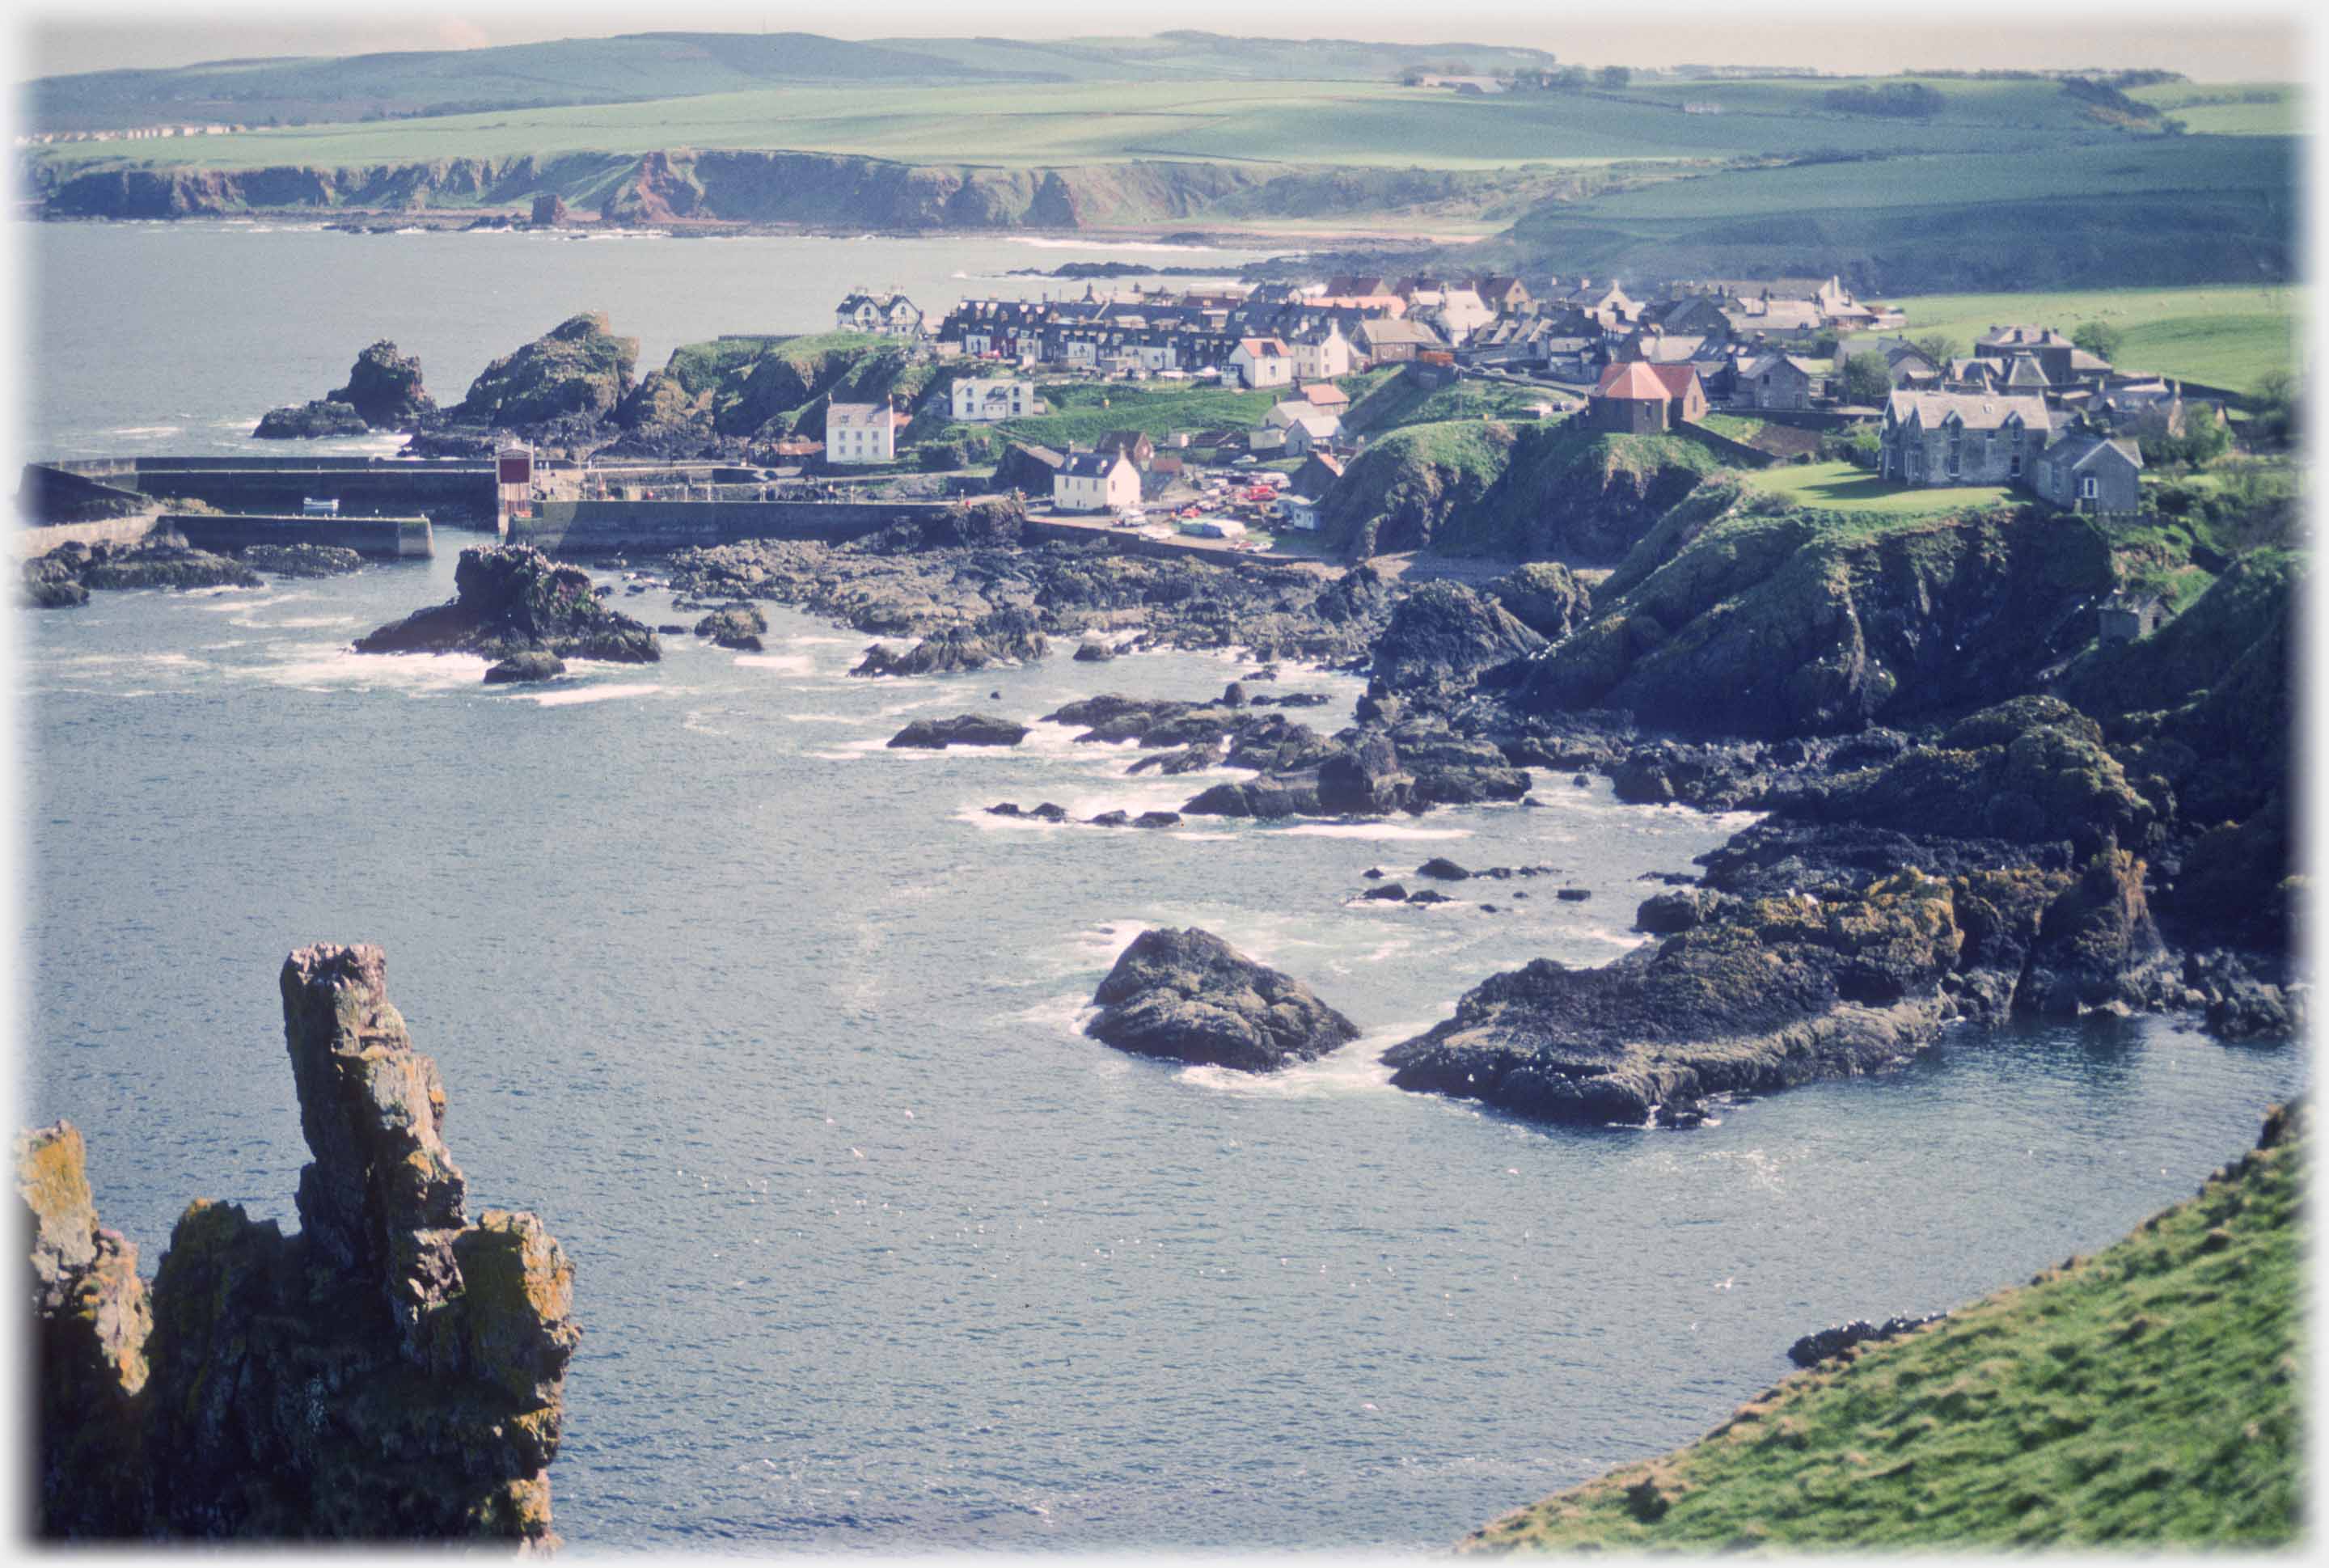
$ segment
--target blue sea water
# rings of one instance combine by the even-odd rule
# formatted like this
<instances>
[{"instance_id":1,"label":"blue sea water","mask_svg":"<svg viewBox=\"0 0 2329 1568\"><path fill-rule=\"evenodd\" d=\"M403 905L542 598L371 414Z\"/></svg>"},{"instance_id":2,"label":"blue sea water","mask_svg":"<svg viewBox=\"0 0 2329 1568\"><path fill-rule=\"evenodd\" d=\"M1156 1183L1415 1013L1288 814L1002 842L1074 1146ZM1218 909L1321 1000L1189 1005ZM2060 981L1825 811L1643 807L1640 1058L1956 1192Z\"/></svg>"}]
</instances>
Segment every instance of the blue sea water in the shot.
<instances>
[{"instance_id":1,"label":"blue sea water","mask_svg":"<svg viewBox=\"0 0 2329 1568\"><path fill-rule=\"evenodd\" d=\"M1695 1437L1785 1371L1787 1342L1831 1320L1954 1305L2115 1238L2252 1140L2260 1110L2305 1079L2296 1047L2223 1045L2166 1019L1955 1033L1901 1071L1753 1100L1694 1132L1548 1129L1390 1087L1376 1053L1448 1013L1465 987L1538 956L1592 963L1626 950L1636 902L1742 824L1539 778L1544 808L1466 808L1382 825L1208 823L1149 832L1007 822L985 806L1054 799L1079 815L1175 806L1210 781L1126 777L1132 754L1047 725L1010 752L900 753L883 742L911 717L989 710L1025 721L1092 692L1205 697L1248 666L1194 653L878 683L845 675L865 638L778 609L761 656L674 638L655 666L587 665L550 688L486 690L480 659L354 656L352 637L451 592L454 533L436 560L250 590L98 595L84 610L18 615L26 867L24 1119L80 1124L101 1213L155 1263L184 1203L207 1195L289 1223L301 1145L274 983L284 952L313 940L382 942L393 997L448 1086L448 1140L478 1206L533 1208L573 1256L583 1328L553 1487L558 1528L576 1547L1432 1547L1545 1492ZM36 429L66 446L182 408L188 429L322 390L372 335L415 339L438 278L394 255L466 244L536 269L501 333L462 315L423 356L459 373L580 307L661 300L656 335L820 326L806 305L762 320L704 244L242 234L120 228L34 231L36 297L55 299ZM1264 1081L1127 1058L1079 1034L1080 1008L1120 948L1154 924L1201 925L1307 981L1366 1032L1327 1060ZM1424 910L1357 902L1368 866L1404 873L1433 854L1476 865L1551 862L1593 899L1561 904L1541 878ZM1330 693L1320 723L1345 722L1355 681L1288 667L1280 687ZM111 316L66 308L70 269L116 278ZM245 246L243 305L193 260ZM896 279L921 252L875 249L852 271ZM600 573L648 621L690 618ZM250 364L207 363L225 332L250 335ZM812 270L771 240L755 277Z\"/></svg>"}]
</instances>

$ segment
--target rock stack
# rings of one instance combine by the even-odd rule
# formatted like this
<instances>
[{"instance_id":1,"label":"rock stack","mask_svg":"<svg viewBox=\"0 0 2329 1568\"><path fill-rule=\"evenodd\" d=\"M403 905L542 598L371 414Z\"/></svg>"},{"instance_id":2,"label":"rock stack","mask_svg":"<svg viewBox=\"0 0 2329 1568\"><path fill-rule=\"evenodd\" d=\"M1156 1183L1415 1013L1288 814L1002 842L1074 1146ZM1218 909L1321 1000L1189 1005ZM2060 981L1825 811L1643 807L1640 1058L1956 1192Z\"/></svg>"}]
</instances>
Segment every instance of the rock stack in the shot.
<instances>
[{"instance_id":1,"label":"rock stack","mask_svg":"<svg viewBox=\"0 0 2329 1568\"><path fill-rule=\"evenodd\" d=\"M402 1019L385 997L383 953L377 947L320 945L291 953L280 975L287 1037L311 1161L297 1183L298 1233L250 1220L240 1206L196 1200L179 1220L149 1293L127 1242L98 1226L79 1131L61 1122L17 1141L17 1189L29 1218L39 1365L37 1531L52 1538L487 1539L552 1544L548 1469L561 1440L564 1372L580 1335L571 1318L572 1268L533 1214L492 1210L467 1218L465 1181L440 1137L448 1101L434 1060L413 1050Z\"/></svg>"}]
</instances>

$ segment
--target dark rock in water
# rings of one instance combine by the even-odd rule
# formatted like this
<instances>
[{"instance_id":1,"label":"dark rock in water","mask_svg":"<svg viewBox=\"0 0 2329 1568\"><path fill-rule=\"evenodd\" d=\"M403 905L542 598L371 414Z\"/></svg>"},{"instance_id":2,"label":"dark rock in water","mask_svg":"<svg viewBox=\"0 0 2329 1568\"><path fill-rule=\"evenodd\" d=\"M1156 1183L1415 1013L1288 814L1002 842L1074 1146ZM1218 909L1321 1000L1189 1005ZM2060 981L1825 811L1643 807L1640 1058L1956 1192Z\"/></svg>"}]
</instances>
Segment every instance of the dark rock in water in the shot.
<instances>
[{"instance_id":1,"label":"dark rock in water","mask_svg":"<svg viewBox=\"0 0 2329 1568\"><path fill-rule=\"evenodd\" d=\"M1589 889L1576 887L1564 887L1557 891L1556 899L1564 902L1586 902L1591 899L1592 893Z\"/></svg>"},{"instance_id":2,"label":"dark rock in water","mask_svg":"<svg viewBox=\"0 0 2329 1568\"><path fill-rule=\"evenodd\" d=\"M566 673L566 665L558 656L543 651L526 651L514 654L488 667L484 675L484 684L508 684L539 682L554 678Z\"/></svg>"},{"instance_id":3,"label":"dark rock in water","mask_svg":"<svg viewBox=\"0 0 2329 1568\"><path fill-rule=\"evenodd\" d=\"M655 629L660 636L683 636L688 634L689 628L683 623L664 623L656 626Z\"/></svg>"},{"instance_id":4,"label":"dark rock in water","mask_svg":"<svg viewBox=\"0 0 2329 1568\"><path fill-rule=\"evenodd\" d=\"M1280 670L1278 666L1272 664L1262 666L1240 677L1243 681L1251 682L1277 681L1279 677Z\"/></svg>"},{"instance_id":5,"label":"dark rock in water","mask_svg":"<svg viewBox=\"0 0 2329 1568\"><path fill-rule=\"evenodd\" d=\"M1094 994L1100 1011L1086 1028L1093 1037L1136 1053L1259 1072L1316 1058L1357 1037L1358 1028L1297 980L1241 956L1212 933L1194 929L1146 930L1127 949Z\"/></svg>"},{"instance_id":6,"label":"dark rock in water","mask_svg":"<svg viewBox=\"0 0 2329 1568\"><path fill-rule=\"evenodd\" d=\"M768 629L765 615L754 605L738 604L726 607L704 616L693 628L694 636L711 638L716 646L740 651L757 652L764 651L760 635Z\"/></svg>"},{"instance_id":7,"label":"dark rock in water","mask_svg":"<svg viewBox=\"0 0 2329 1568\"><path fill-rule=\"evenodd\" d=\"M1579 772L1572 777L1571 782L1574 787L1581 789L1590 788L1592 781L1589 774Z\"/></svg>"},{"instance_id":8,"label":"dark rock in water","mask_svg":"<svg viewBox=\"0 0 2329 1568\"><path fill-rule=\"evenodd\" d=\"M1388 874L1382 867L1370 867L1361 874L1364 879L1372 881L1379 881L1384 878Z\"/></svg>"},{"instance_id":9,"label":"dark rock in water","mask_svg":"<svg viewBox=\"0 0 2329 1568\"><path fill-rule=\"evenodd\" d=\"M1411 893L1405 902L1410 905L1429 905L1452 902L1447 896L1429 888Z\"/></svg>"},{"instance_id":10,"label":"dark rock in water","mask_svg":"<svg viewBox=\"0 0 2329 1568\"><path fill-rule=\"evenodd\" d=\"M1246 706L1247 695L1243 684L1232 680L1226 686L1220 701L1224 707L1236 708Z\"/></svg>"},{"instance_id":11,"label":"dark rock in water","mask_svg":"<svg viewBox=\"0 0 2329 1568\"><path fill-rule=\"evenodd\" d=\"M1247 701L1255 705L1275 705L1285 708L1325 706L1333 700L1326 694L1320 693L1297 692L1276 696L1263 695L1249 697Z\"/></svg>"},{"instance_id":12,"label":"dark rock in water","mask_svg":"<svg viewBox=\"0 0 2329 1568\"><path fill-rule=\"evenodd\" d=\"M966 713L946 719L919 719L909 723L888 741L889 748L942 749L950 745L987 746L1015 746L1030 732L1025 726L993 715Z\"/></svg>"},{"instance_id":13,"label":"dark rock in water","mask_svg":"<svg viewBox=\"0 0 2329 1568\"><path fill-rule=\"evenodd\" d=\"M419 611L356 640L355 651L366 653L426 652L474 654L498 659L518 652L542 651L567 656L633 663L657 662L662 652L655 632L640 621L606 608L580 569L553 563L535 549L522 545L464 549L456 570L456 599Z\"/></svg>"},{"instance_id":14,"label":"dark rock in water","mask_svg":"<svg viewBox=\"0 0 2329 1568\"><path fill-rule=\"evenodd\" d=\"M1094 639L1086 639L1079 645L1072 657L1075 662L1107 662L1112 660L1116 656L1112 648L1103 642Z\"/></svg>"},{"instance_id":15,"label":"dark rock in water","mask_svg":"<svg viewBox=\"0 0 2329 1568\"><path fill-rule=\"evenodd\" d=\"M102 543L90 548L84 557L76 557L78 580L88 590L192 589L223 586L259 587L265 581L249 566L223 555L190 547L183 535L174 533L155 533L130 545ZM42 560L55 560L57 551Z\"/></svg>"},{"instance_id":16,"label":"dark rock in water","mask_svg":"<svg viewBox=\"0 0 2329 1568\"><path fill-rule=\"evenodd\" d=\"M1445 857L1434 856L1417 867L1417 874L1449 881L1469 880L1473 874L1463 866Z\"/></svg>"},{"instance_id":17,"label":"dark rock in water","mask_svg":"<svg viewBox=\"0 0 2329 1568\"><path fill-rule=\"evenodd\" d=\"M310 543L287 544L256 544L245 546L236 553L246 565L283 577L316 578L348 574L363 568L363 558L353 549Z\"/></svg>"},{"instance_id":18,"label":"dark rock in water","mask_svg":"<svg viewBox=\"0 0 2329 1568\"><path fill-rule=\"evenodd\" d=\"M1796 1366L1808 1368L1861 1345L1889 1340L1947 1318L1947 1311L1915 1317L1893 1317L1876 1326L1862 1319L1823 1329L1798 1338L1787 1350L1788 1357Z\"/></svg>"},{"instance_id":19,"label":"dark rock in water","mask_svg":"<svg viewBox=\"0 0 2329 1568\"><path fill-rule=\"evenodd\" d=\"M135 1249L98 1224L79 1131L61 1122L17 1140L17 1189L29 1231L37 1345L36 1530L45 1537L304 1541L496 1539L553 1545L548 1469L561 1441L564 1374L580 1335L571 1318L572 1270L558 1243L533 1214L491 1210L467 1220L464 1178L439 1137L447 1099L435 1063L413 1050L401 1018L385 997L381 949L320 946L293 952L281 972L285 1026L305 1136L314 1157L297 1182L298 1232L289 1237L235 1205L196 1200L178 1221L150 1292L137 1274Z\"/></svg>"},{"instance_id":20,"label":"dark rock in water","mask_svg":"<svg viewBox=\"0 0 2329 1568\"><path fill-rule=\"evenodd\" d=\"M1088 825L1111 827L1132 826L1132 821L1129 813L1122 809L1114 809L1098 814L1088 820Z\"/></svg>"},{"instance_id":21,"label":"dark rock in water","mask_svg":"<svg viewBox=\"0 0 2329 1568\"><path fill-rule=\"evenodd\" d=\"M1141 828L1162 828L1181 826L1183 819L1178 813L1167 810L1151 810L1143 813L1134 820L1133 826Z\"/></svg>"},{"instance_id":22,"label":"dark rock in water","mask_svg":"<svg viewBox=\"0 0 2329 1568\"><path fill-rule=\"evenodd\" d=\"M267 411L251 432L252 438L265 439L316 439L366 435L372 429L355 408L344 402L318 399L303 405L282 406Z\"/></svg>"},{"instance_id":23,"label":"dark rock in water","mask_svg":"<svg viewBox=\"0 0 2329 1568\"><path fill-rule=\"evenodd\" d=\"M1031 662L1043 656L1048 650L1048 639L1022 622L1000 619L972 628L957 628L932 634L910 649L896 653L878 643L869 647L860 664L848 672L853 675L908 675L978 670L999 663Z\"/></svg>"},{"instance_id":24,"label":"dark rock in water","mask_svg":"<svg viewBox=\"0 0 2329 1568\"><path fill-rule=\"evenodd\" d=\"M90 592L76 575L36 575L32 569L40 563L28 562L24 578L24 601L33 608L61 608L86 605Z\"/></svg>"},{"instance_id":25,"label":"dark rock in water","mask_svg":"<svg viewBox=\"0 0 2329 1568\"><path fill-rule=\"evenodd\" d=\"M1365 891L1362 896L1367 900L1394 902L1405 902L1409 893L1400 883L1395 882L1383 882Z\"/></svg>"},{"instance_id":26,"label":"dark rock in water","mask_svg":"<svg viewBox=\"0 0 2329 1568\"><path fill-rule=\"evenodd\" d=\"M1705 895L1694 890L1677 890L1654 895L1641 902L1636 911L1636 924L1638 929L1654 934L1669 935L1692 929L1700 923L1703 916Z\"/></svg>"},{"instance_id":27,"label":"dark rock in water","mask_svg":"<svg viewBox=\"0 0 2329 1568\"><path fill-rule=\"evenodd\" d=\"M1069 818L1064 808L1055 803L1043 802L1023 814L1032 818L1051 823L1065 823Z\"/></svg>"},{"instance_id":28,"label":"dark rock in water","mask_svg":"<svg viewBox=\"0 0 2329 1568\"><path fill-rule=\"evenodd\" d=\"M417 355L401 355L394 342L383 340L372 344L361 352L351 369L348 384L327 394L328 401L351 406L371 429L390 430L412 430L436 416L436 402L423 385L421 365Z\"/></svg>"},{"instance_id":29,"label":"dark rock in water","mask_svg":"<svg viewBox=\"0 0 2329 1568\"><path fill-rule=\"evenodd\" d=\"M1207 739L1171 751L1148 754L1134 761L1127 770L1131 775L1153 770L1166 776L1176 776L1206 770L1222 761L1221 744L1218 739Z\"/></svg>"}]
</instances>

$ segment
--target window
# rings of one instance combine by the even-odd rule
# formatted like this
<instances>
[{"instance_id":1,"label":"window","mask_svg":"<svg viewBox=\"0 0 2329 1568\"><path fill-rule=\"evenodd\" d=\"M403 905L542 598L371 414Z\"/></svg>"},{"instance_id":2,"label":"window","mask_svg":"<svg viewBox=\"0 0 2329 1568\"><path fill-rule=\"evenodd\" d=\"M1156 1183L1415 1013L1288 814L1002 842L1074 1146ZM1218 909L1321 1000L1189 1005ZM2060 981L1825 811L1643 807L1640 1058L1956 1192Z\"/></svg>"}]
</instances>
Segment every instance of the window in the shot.
<instances>
[{"instance_id":1,"label":"window","mask_svg":"<svg viewBox=\"0 0 2329 1568\"><path fill-rule=\"evenodd\" d=\"M2079 493L2082 499L2095 499L2098 497L2099 486L2098 476L2086 476L2081 477Z\"/></svg>"}]
</instances>

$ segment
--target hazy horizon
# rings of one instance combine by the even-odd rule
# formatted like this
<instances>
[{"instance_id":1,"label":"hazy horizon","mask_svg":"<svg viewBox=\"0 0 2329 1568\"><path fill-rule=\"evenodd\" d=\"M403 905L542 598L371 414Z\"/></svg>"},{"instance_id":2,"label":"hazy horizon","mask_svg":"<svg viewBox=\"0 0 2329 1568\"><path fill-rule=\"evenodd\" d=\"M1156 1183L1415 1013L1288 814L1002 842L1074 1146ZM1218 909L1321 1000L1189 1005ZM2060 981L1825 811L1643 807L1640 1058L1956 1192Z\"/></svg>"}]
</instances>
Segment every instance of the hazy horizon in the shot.
<instances>
[{"instance_id":1,"label":"hazy horizon","mask_svg":"<svg viewBox=\"0 0 2329 1568\"><path fill-rule=\"evenodd\" d=\"M2192 24L2191 6L2079 4L2051 8L2043 23L2009 10L1969 13L1954 24L1867 29L1864 13L1809 5L1747 19L1691 5L1641 9L1636 21L1575 24L1546 15L1542 7L1485 0L1453 18L1348 5L1334 11L1334 30L1256 24L1250 6L1217 0L1186 0L1134 27L1098 26L1089 7L1050 0L1012 0L967 26L960 10L927 0L892 0L877 28L838 20L829 7L684 5L654 14L577 12L523 2L455 13L316 19L231 7L199 21L138 15L137 6L99 2L64 14L33 13L16 39L14 80L116 69L164 69L236 59L476 48L649 32L805 32L872 43L892 38L980 36L1051 41L1078 36L1139 36L1181 29L1277 38L1339 38L1397 43L1463 43L1539 48L1582 63L1660 68L1683 64L1806 66L1829 71L1881 74L1918 68L2170 69L2201 80L2288 80L2308 77L2313 42L2297 15L2259 9Z\"/></svg>"}]
</instances>

